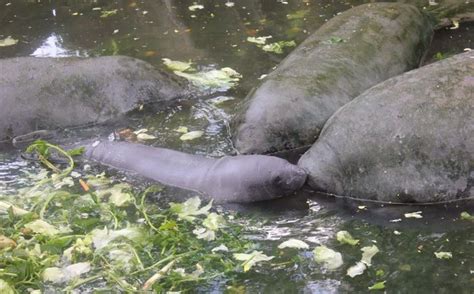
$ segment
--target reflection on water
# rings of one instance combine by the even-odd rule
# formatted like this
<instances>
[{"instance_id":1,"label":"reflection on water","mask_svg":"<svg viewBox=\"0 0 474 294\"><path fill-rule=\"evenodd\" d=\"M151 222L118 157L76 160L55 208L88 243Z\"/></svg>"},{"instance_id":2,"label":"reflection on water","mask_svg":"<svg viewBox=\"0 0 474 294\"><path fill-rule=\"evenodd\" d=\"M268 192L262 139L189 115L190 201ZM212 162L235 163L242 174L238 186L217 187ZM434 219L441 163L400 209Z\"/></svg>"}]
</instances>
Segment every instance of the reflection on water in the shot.
<instances>
[{"instance_id":1,"label":"reflection on water","mask_svg":"<svg viewBox=\"0 0 474 294\"><path fill-rule=\"evenodd\" d=\"M47 38L41 46L34 51L31 55L35 57L69 57L73 56L80 57L88 57L87 52L83 53L79 50L69 50L63 47L63 40L61 36L57 36L56 34L53 34Z\"/></svg>"},{"instance_id":2,"label":"reflection on water","mask_svg":"<svg viewBox=\"0 0 474 294\"><path fill-rule=\"evenodd\" d=\"M284 56L265 52L253 44L246 41L247 37L272 36L272 40L293 40L298 43L335 14L348 8L368 1L303 0L299 1L253 0L226 1L197 1L206 8L195 12L188 9L192 1L159 0L153 1L124 0L112 1L6 1L0 0L0 39L10 36L20 41L17 45L0 49L0 58L20 56L53 57L115 55L120 54L140 58L160 67L162 58L185 61L192 60L197 66L221 68L228 66L243 74L243 78L236 90L172 104L157 104L136 112L103 126L63 130L57 139L65 144L97 137L104 138L121 128L148 129L148 133L158 138L149 144L215 157L234 153L230 140L229 121L234 113L236 105L257 82L260 76L271 71ZM257 268L251 275L243 275L242 280L248 293L339 293L343 292L366 293L368 286L381 279L386 279L388 291L400 293L432 293L436 292L469 293L474 287L472 252L474 230L471 223L459 222L459 213L464 209L472 213L474 208L462 205L455 209L442 207L429 209L408 207L401 209L350 203L304 192L286 199L249 205L226 205L220 208L225 211L237 211L243 215L249 238L261 241L261 249L276 256L284 253L276 247L283 241L293 237L307 242L312 247L323 244L343 253L345 268L332 272L326 271L312 261L312 251L303 251L299 256L303 261L301 267L284 270L276 268L270 273L262 272ZM0 153L0 193L11 193L29 183L25 171L35 171L33 166L18 158L18 153ZM376 244L381 251L374 259L374 269L367 274L352 279L346 276L345 269L360 259L360 249L339 244L334 238L338 230L348 230L365 246ZM195 193L167 187L157 201L163 203L173 199L191 196ZM176 129L181 126L205 132L201 138L188 142L182 142ZM216 281L201 289L201 292L225 292L225 281ZM435 251L451 251L455 257L451 260L438 260L433 256ZM404 213L422 209L423 219L405 219ZM461 45L463 40L450 30L442 33L446 41L453 38ZM140 187L145 184L135 177L119 172L111 173L119 178L126 176ZM377 269L385 273L381 278L375 275ZM401 222L389 222L399 218Z\"/></svg>"}]
</instances>

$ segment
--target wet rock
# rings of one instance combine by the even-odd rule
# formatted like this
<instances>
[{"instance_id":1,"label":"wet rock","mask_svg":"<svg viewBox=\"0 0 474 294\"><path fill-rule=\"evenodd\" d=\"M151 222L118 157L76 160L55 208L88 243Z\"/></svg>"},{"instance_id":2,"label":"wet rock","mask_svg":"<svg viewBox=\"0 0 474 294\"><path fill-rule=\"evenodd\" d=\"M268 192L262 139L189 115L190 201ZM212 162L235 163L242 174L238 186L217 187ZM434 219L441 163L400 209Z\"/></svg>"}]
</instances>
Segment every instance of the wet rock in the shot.
<instances>
[{"instance_id":1,"label":"wet rock","mask_svg":"<svg viewBox=\"0 0 474 294\"><path fill-rule=\"evenodd\" d=\"M298 164L309 172L309 185L318 190L358 198L397 202L434 202L464 198L474 196L473 184L474 178L474 51L461 54L426 66L385 81L370 89L340 109L329 119L316 143L303 155Z\"/></svg>"},{"instance_id":2,"label":"wet rock","mask_svg":"<svg viewBox=\"0 0 474 294\"><path fill-rule=\"evenodd\" d=\"M145 62L133 58L122 56L112 56L93 58L43 58L23 57L0 60L0 140L20 135L41 129L51 129L103 122L132 110L141 104L169 100L181 97L185 94L185 84L172 75L157 69Z\"/></svg>"},{"instance_id":3,"label":"wet rock","mask_svg":"<svg viewBox=\"0 0 474 294\"><path fill-rule=\"evenodd\" d=\"M378 3L358 6L334 17L308 38L298 47L255 89L247 96L233 124L235 132L233 138L236 148L242 153L266 153L299 147L313 143L317 137L326 120L339 108L373 85L418 66L432 35L431 22L414 6L395 3Z\"/></svg>"}]
</instances>

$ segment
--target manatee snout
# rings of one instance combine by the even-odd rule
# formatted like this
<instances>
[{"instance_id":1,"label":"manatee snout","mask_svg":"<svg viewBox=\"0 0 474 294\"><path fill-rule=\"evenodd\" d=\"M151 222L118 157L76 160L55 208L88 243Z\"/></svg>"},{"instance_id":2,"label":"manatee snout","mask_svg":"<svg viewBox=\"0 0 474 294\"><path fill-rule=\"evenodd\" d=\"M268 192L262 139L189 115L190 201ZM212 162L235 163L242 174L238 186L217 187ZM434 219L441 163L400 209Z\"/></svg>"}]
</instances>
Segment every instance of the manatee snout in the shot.
<instances>
[{"instance_id":1,"label":"manatee snout","mask_svg":"<svg viewBox=\"0 0 474 294\"><path fill-rule=\"evenodd\" d=\"M275 172L274 179L274 183L280 191L283 191L285 195L289 193L293 192L301 188L305 183L307 178L307 174L304 169L292 164L288 163L280 170Z\"/></svg>"}]
</instances>

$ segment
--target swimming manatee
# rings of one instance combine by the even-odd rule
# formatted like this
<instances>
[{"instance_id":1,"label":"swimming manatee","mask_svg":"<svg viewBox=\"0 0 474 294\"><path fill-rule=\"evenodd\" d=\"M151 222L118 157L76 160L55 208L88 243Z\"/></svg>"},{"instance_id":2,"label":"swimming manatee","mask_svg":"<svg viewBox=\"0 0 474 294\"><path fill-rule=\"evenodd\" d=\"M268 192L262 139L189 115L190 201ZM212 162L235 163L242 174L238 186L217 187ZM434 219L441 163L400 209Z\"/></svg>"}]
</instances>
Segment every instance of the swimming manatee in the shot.
<instances>
[{"instance_id":1,"label":"swimming manatee","mask_svg":"<svg viewBox=\"0 0 474 294\"><path fill-rule=\"evenodd\" d=\"M474 181L474 50L423 67L385 81L368 90L339 110L329 119L316 142L300 159L298 164L308 172L309 185L317 190L351 197L396 202L437 202L474 197L473 185Z\"/></svg>"},{"instance_id":2,"label":"swimming manatee","mask_svg":"<svg viewBox=\"0 0 474 294\"><path fill-rule=\"evenodd\" d=\"M142 103L170 100L183 96L185 92L185 85L175 77L159 70L144 61L124 56L111 56L92 58L42 58L24 57L5 59L0 59L0 140L13 137L41 129L54 129L93 123L103 122L132 110Z\"/></svg>"},{"instance_id":3,"label":"swimming manatee","mask_svg":"<svg viewBox=\"0 0 474 294\"><path fill-rule=\"evenodd\" d=\"M306 180L307 176L305 171L283 159L271 156L259 155L249 155L227 156L217 159L194 155L168 149L124 142L116 142L100 141L86 146L85 158L116 168L129 171L164 184L189 190L200 192L218 202L253 202L273 199L292 194L303 186Z\"/></svg>"},{"instance_id":4,"label":"swimming manatee","mask_svg":"<svg viewBox=\"0 0 474 294\"><path fill-rule=\"evenodd\" d=\"M373 3L358 6L335 16L309 37L282 61L245 99L233 122L233 139L235 146L240 153L266 153L296 148L314 143L326 120L339 108L375 84L417 67L432 37L432 22L414 6L397 3Z\"/></svg>"}]
</instances>

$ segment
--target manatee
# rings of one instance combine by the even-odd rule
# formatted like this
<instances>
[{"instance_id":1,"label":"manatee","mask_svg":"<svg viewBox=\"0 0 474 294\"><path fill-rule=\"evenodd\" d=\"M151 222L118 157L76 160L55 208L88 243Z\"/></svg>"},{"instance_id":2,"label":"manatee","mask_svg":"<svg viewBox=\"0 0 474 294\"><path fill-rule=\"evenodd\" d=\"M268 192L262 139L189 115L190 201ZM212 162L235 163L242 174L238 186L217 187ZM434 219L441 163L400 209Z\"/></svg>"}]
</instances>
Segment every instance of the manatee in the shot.
<instances>
[{"instance_id":1,"label":"manatee","mask_svg":"<svg viewBox=\"0 0 474 294\"><path fill-rule=\"evenodd\" d=\"M23 57L0 60L0 104L0 140L13 137L42 129L54 129L93 123L100 123L132 110L142 103L171 100L185 95L186 87L182 81L163 71L158 70L146 62L123 56L111 56L92 58L43 58Z\"/></svg>"},{"instance_id":2,"label":"manatee","mask_svg":"<svg viewBox=\"0 0 474 294\"><path fill-rule=\"evenodd\" d=\"M271 156L259 155L248 155L230 156L214 159L167 149L125 142L117 142L99 141L86 146L85 158L116 168L129 171L164 184L202 193L218 202L252 202L272 199L291 194L303 186L307 176L305 171L283 159Z\"/></svg>"},{"instance_id":3,"label":"manatee","mask_svg":"<svg viewBox=\"0 0 474 294\"><path fill-rule=\"evenodd\" d=\"M473 197L474 167L474 50L423 67L385 81L368 90L336 112L326 123L317 141L299 160L298 165L308 172L308 184L316 190L352 197L402 203L414 202L418 203L448 201Z\"/></svg>"},{"instance_id":4,"label":"manatee","mask_svg":"<svg viewBox=\"0 0 474 294\"><path fill-rule=\"evenodd\" d=\"M397 3L373 3L355 7L331 19L308 38L283 60L274 71L269 74L260 85L253 89L245 99L233 122L233 139L236 149L241 153L268 153L313 144L326 120L339 108L372 86L387 79L417 67L432 37L432 22L414 6Z\"/></svg>"}]
</instances>

